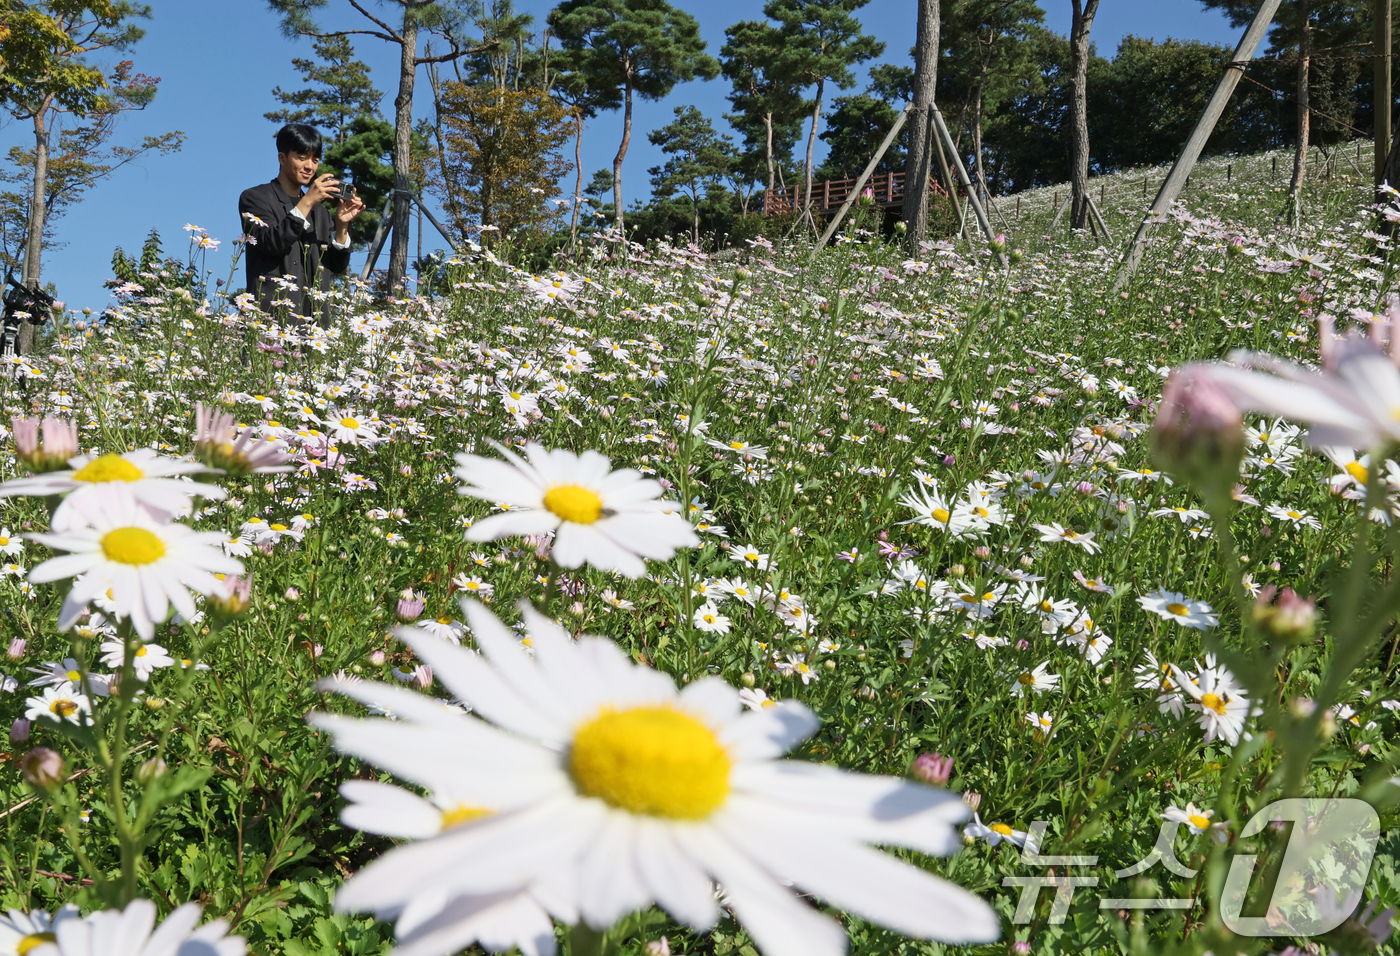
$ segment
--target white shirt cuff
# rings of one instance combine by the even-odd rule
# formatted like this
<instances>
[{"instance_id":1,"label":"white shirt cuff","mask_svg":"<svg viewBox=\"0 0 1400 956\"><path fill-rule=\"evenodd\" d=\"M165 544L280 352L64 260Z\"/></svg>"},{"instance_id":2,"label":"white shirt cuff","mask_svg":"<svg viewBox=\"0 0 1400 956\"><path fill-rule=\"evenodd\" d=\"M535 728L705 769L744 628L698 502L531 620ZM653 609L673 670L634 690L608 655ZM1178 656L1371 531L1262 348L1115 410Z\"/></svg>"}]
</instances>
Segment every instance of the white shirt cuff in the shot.
<instances>
[{"instance_id":1,"label":"white shirt cuff","mask_svg":"<svg viewBox=\"0 0 1400 956\"><path fill-rule=\"evenodd\" d=\"M290 214L301 222L303 231L308 230L312 228L311 224L304 214L294 205L290 210Z\"/></svg>"},{"instance_id":2,"label":"white shirt cuff","mask_svg":"<svg viewBox=\"0 0 1400 956\"><path fill-rule=\"evenodd\" d=\"M340 243L334 240L332 240L330 244L333 249L349 249L352 243L348 240L344 243Z\"/></svg>"}]
</instances>

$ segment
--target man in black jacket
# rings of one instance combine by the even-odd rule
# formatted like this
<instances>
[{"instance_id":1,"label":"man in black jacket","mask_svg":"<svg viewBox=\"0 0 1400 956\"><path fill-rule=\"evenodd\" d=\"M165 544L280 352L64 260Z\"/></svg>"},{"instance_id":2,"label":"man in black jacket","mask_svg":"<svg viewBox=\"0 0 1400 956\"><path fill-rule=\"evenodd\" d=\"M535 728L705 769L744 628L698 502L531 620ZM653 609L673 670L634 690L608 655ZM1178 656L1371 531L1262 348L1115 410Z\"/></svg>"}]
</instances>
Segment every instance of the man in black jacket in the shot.
<instances>
[{"instance_id":1,"label":"man in black jacket","mask_svg":"<svg viewBox=\"0 0 1400 956\"><path fill-rule=\"evenodd\" d=\"M276 316L293 315L308 321L319 312L322 326L329 323L329 301L318 308L310 290L328 291L333 277L348 269L351 251L349 224L366 206L353 192L342 196L339 183L331 173L316 177L323 142L317 129L303 124L290 124L277 133L279 173L275 180L246 190L240 195L239 210L248 239L246 250L247 290L256 296L260 308ZM329 199L339 200L333 216L322 203Z\"/></svg>"}]
</instances>

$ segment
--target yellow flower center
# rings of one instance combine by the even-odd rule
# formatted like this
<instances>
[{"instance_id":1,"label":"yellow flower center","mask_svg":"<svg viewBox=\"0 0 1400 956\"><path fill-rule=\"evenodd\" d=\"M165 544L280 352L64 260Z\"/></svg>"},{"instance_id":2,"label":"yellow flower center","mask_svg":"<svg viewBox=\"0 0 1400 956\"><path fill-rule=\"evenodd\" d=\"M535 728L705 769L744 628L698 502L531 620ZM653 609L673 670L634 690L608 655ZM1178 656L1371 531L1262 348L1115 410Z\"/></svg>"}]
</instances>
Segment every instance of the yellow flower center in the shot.
<instances>
[{"instance_id":1,"label":"yellow flower center","mask_svg":"<svg viewBox=\"0 0 1400 956\"><path fill-rule=\"evenodd\" d=\"M1353 461L1344 466L1344 470L1349 474L1357 481L1363 485L1368 484L1369 474L1367 468L1356 461Z\"/></svg>"},{"instance_id":2,"label":"yellow flower center","mask_svg":"<svg viewBox=\"0 0 1400 956\"><path fill-rule=\"evenodd\" d=\"M358 420L350 417L343 417L340 422L341 426L350 429L357 429L361 426Z\"/></svg>"},{"instance_id":3,"label":"yellow flower center","mask_svg":"<svg viewBox=\"0 0 1400 956\"><path fill-rule=\"evenodd\" d=\"M444 831L470 822L485 816L491 815L494 811L486 808L470 806L460 802L456 807L441 812L441 826Z\"/></svg>"},{"instance_id":4,"label":"yellow flower center","mask_svg":"<svg viewBox=\"0 0 1400 956\"><path fill-rule=\"evenodd\" d=\"M287 530L287 526L279 523L275 523L270 526L272 530L281 532Z\"/></svg>"},{"instance_id":5,"label":"yellow flower center","mask_svg":"<svg viewBox=\"0 0 1400 956\"><path fill-rule=\"evenodd\" d=\"M1292 519L1297 520L1301 519L1304 516L1299 512L1294 510L1290 510L1286 512L1288 517Z\"/></svg>"},{"instance_id":6,"label":"yellow flower center","mask_svg":"<svg viewBox=\"0 0 1400 956\"><path fill-rule=\"evenodd\" d=\"M565 521L582 524L593 524L603 515L603 502L597 493L589 489L576 485L562 485L550 489L544 494L543 503L547 509Z\"/></svg>"},{"instance_id":7,"label":"yellow flower center","mask_svg":"<svg viewBox=\"0 0 1400 956\"><path fill-rule=\"evenodd\" d=\"M106 454L92 461L71 476L76 481L99 483L116 481L133 482L143 479L144 474L140 469L119 455L113 454Z\"/></svg>"},{"instance_id":8,"label":"yellow flower center","mask_svg":"<svg viewBox=\"0 0 1400 956\"><path fill-rule=\"evenodd\" d=\"M940 508L934 508L931 515L935 521L946 524L949 520L950 514L946 509Z\"/></svg>"},{"instance_id":9,"label":"yellow flower center","mask_svg":"<svg viewBox=\"0 0 1400 956\"><path fill-rule=\"evenodd\" d=\"M1225 699L1213 693L1205 693L1200 700L1202 707L1213 711L1222 716L1226 713L1226 703Z\"/></svg>"},{"instance_id":10,"label":"yellow flower center","mask_svg":"<svg viewBox=\"0 0 1400 956\"><path fill-rule=\"evenodd\" d=\"M1209 818L1199 814L1193 814L1188 816L1189 823L1194 827L1201 830L1205 830L1210 827L1211 823Z\"/></svg>"},{"instance_id":11,"label":"yellow flower center","mask_svg":"<svg viewBox=\"0 0 1400 956\"><path fill-rule=\"evenodd\" d=\"M61 718L67 718L78 710L78 706L75 702L65 699L60 699L55 701L51 705L51 713Z\"/></svg>"},{"instance_id":12,"label":"yellow flower center","mask_svg":"<svg viewBox=\"0 0 1400 956\"><path fill-rule=\"evenodd\" d=\"M1186 616L1189 612L1186 606L1177 602L1173 602L1166 605L1166 610L1170 613L1179 616Z\"/></svg>"},{"instance_id":13,"label":"yellow flower center","mask_svg":"<svg viewBox=\"0 0 1400 956\"><path fill-rule=\"evenodd\" d=\"M1013 833L1013 829L1008 825L1000 823L990 824L989 829L999 834L1004 837L1010 837Z\"/></svg>"},{"instance_id":14,"label":"yellow flower center","mask_svg":"<svg viewBox=\"0 0 1400 956\"><path fill-rule=\"evenodd\" d=\"M136 527L122 527L107 533L101 539L101 547L106 558L111 561L129 565L149 565L159 560L167 553L164 544L155 534L145 529Z\"/></svg>"},{"instance_id":15,"label":"yellow flower center","mask_svg":"<svg viewBox=\"0 0 1400 956\"><path fill-rule=\"evenodd\" d=\"M148 650L145 646L141 646L136 649L134 656L139 658L147 655Z\"/></svg>"},{"instance_id":16,"label":"yellow flower center","mask_svg":"<svg viewBox=\"0 0 1400 956\"><path fill-rule=\"evenodd\" d=\"M20 939L16 947L16 956L25 956L33 949L44 944L56 942L56 934L52 932L42 932L28 935Z\"/></svg>"},{"instance_id":17,"label":"yellow flower center","mask_svg":"<svg viewBox=\"0 0 1400 956\"><path fill-rule=\"evenodd\" d=\"M737 450L741 450L745 447L745 443L738 441L731 441L729 446L733 449Z\"/></svg>"},{"instance_id":18,"label":"yellow flower center","mask_svg":"<svg viewBox=\"0 0 1400 956\"><path fill-rule=\"evenodd\" d=\"M70 670L65 673L68 680L77 683L81 678L81 674L76 670Z\"/></svg>"},{"instance_id":19,"label":"yellow flower center","mask_svg":"<svg viewBox=\"0 0 1400 956\"><path fill-rule=\"evenodd\" d=\"M1030 685L1034 683L1034 677L1030 672L1026 672L1019 675L1018 680L1022 685Z\"/></svg>"},{"instance_id":20,"label":"yellow flower center","mask_svg":"<svg viewBox=\"0 0 1400 956\"><path fill-rule=\"evenodd\" d=\"M1040 609L1044 612L1048 613L1054 610L1054 606L1052 602L1048 600L1043 600L1040 604Z\"/></svg>"},{"instance_id":21,"label":"yellow flower center","mask_svg":"<svg viewBox=\"0 0 1400 956\"><path fill-rule=\"evenodd\" d=\"M618 711L607 710L579 728L574 737L569 762L570 772L579 792L633 813L688 820L704 820L720 807L729 793L730 758L710 729L692 717L667 707L647 707Z\"/></svg>"},{"instance_id":22,"label":"yellow flower center","mask_svg":"<svg viewBox=\"0 0 1400 956\"><path fill-rule=\"evenodd\" d=\"M9 538L4 536L0 536L0 547L4 547L9 545Z\"/></svg>"}]
</instances>

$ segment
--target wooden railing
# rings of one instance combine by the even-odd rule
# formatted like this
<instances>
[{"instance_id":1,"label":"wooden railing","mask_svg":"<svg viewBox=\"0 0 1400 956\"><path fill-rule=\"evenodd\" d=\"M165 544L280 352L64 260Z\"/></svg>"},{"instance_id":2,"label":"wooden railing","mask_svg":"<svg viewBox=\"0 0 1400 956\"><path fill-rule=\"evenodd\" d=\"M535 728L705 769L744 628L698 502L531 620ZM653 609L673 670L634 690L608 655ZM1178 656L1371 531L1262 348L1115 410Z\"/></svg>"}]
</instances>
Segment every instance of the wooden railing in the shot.
<instances>
[{"instance_id":1,"label":"wooden railing","mask_svg":"<svg viewBox=\"0 0 1400 956\"><path fill-rule=\"evenodd\" d=\"M904 200L904 172L873 175L863 191L877 204L883 207L900 206ZM816 208L824 213L838 207L846 201L856 180L852 178L817 182L812 184L812 201ZM775 215L805 206L804 187L799 185L764 192L762 210L765 215ZM939 195L947 195L936 179L930 178L930 188Z\"/></svg>"}]
</instances>

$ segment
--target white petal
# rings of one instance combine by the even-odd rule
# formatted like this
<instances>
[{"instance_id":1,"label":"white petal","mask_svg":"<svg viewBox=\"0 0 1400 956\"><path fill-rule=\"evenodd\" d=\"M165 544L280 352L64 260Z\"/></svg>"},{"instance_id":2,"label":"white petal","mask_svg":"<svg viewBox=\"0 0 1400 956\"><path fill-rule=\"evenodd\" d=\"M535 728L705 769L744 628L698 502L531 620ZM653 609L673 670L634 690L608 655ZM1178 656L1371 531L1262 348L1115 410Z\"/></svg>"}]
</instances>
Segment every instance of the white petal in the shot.
<instances>
[{"instance_id":1,"label":"white petal","mask_svg":"<svg viewBox=\"0 0 1400 956\"><path fill-rule=\"evenodd\" d=\"M442 831L442 812L423 798L399 787L374 781L350 780L341 785L340 792L349 802L341 813L341 822L346 826L376 834L411 839L422 839L436 836Z\"/></svg>"}]
</instances>

